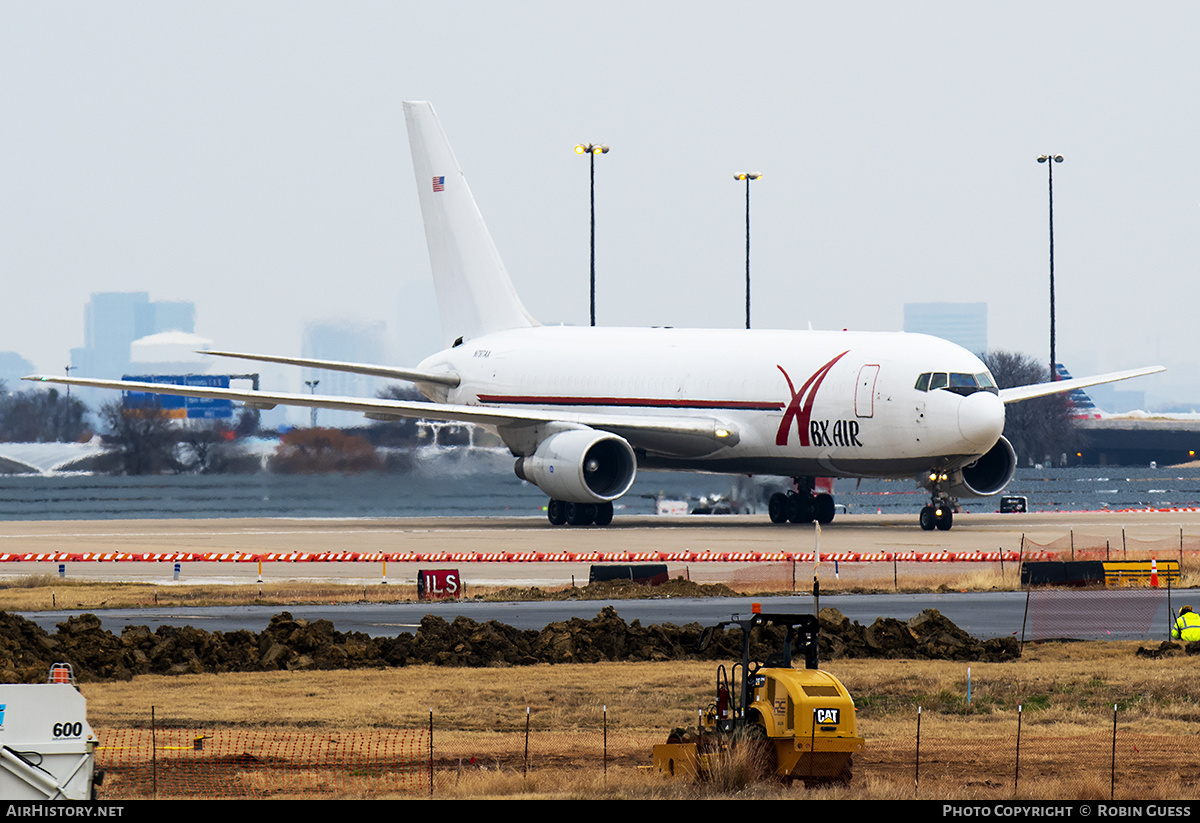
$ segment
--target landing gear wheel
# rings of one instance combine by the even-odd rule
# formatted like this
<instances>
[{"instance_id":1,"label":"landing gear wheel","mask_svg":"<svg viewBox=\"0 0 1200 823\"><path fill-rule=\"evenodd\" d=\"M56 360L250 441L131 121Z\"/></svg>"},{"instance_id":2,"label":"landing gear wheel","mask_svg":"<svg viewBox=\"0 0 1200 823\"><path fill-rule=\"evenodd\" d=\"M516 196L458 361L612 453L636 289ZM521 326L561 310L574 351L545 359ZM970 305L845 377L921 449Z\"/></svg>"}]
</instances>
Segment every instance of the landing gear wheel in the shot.
<instances>
[{"instance_id":1,"label":"landing gear wheel","mask_svg":"<svg viewBox=\"0 0 1200 823\"><path fill-rule=\"evenodd\" d=\"M583 526L592 524L596 517L596 506L592 504L567 502L565 505L566 521L570 526Z\"/></svg>"},{"instance_id":2,"label":"landing gear wheel","mask_svg":"<svg viewBox=\"0 0 1200 823\"><path fill-rule=\"evenodd\" d=\"M567 522L565 510L565 505L562 501L551 499L547 506L547 514L550 524L554 526L561 526Z\"/></svg>"},{"instance_id":3,"label":"landing gear wheel","mask_svg":"<svg viewBox=\"0 0 1200 823\"><path fill-rule=\"evenodd\" d=\"M833 497L825 492L814 497L813 508L814 516L817 522L823 525L831 523L835 515L835 506Z\"/></svg>"},{"instance_id":4,"label":"landing gear wheel","mask_svg":"<svg viewBox=\"0 0 1200 823\"><path fill-rule=\"evenodd\" d=\"M768 504L768 513L771 522L776 524L785 523L788 519L788 496L782 493L773 493L769 499Z\"/></svg>"},{"instance_id":5,"label":"landing gear wheel","mask_svg":"<svg viewBox=\"0 0 1200 823\"><path fill-rule=\"evenodd\" d=\"M607 526L612 522L614 514L614 507L612 501L595 505L596 511L593 523L598 526Z\"/></svg>"},{"instance_id":6,"label":"landing gear wheel","mask_svg":"<svg viewBox=\"0 0 1200 823\"><path fill-rule=\"evenodd\" d=\"M812 500L807 494L792 494L787 497L787 518L790 522L798 524L811 522L814 518Z\"/></svg>"},{"instance_id":7,"label":"landing gear wheel","mask_svg":"<svg viewBox=\"0 0 1200 823\"><path fill-rule=\"evenodd\" d=\"M945 507L941 510L941 514L937 516L936 527L938 530L947 531L951 529L953 521L953 511L947 507Z\"/></svg>"},{"instance_id":8,"label":"landing gear wheel","mask_svg":"<svg viewBox=\"0 0 1200 823\"><path fill-rule=\"evenodd\" d=\"M932 506L926 506L921 509L919 517L920 528L925 531L930 531L934 529L937 522L937 518L934 510Z\"/></svg>"}]
</instances>

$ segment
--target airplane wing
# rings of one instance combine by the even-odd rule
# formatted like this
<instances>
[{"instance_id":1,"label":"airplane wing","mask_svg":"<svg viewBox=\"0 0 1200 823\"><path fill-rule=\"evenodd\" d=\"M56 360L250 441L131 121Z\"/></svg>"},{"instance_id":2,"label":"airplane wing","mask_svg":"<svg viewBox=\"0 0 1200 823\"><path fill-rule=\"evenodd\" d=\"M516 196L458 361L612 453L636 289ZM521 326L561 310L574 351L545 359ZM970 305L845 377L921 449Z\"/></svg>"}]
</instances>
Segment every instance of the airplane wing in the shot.
<instances>
[{"instance_id":1,"label":"airplane wing","mask_svg":"<svg viewBox=\"0 0 1200 823\"><path fill-rule=\"evenodd\" d=\"M737 428L731 422L712 417L679 417L554 411L533 409L506 409L497 407L322 395L256 391L84 378L33 375L22 378L29 381L155 394L233 400L254 408L269 409L282 405L323 408L363 413L369 419L385 421L406 418L476 423L501 428L555 424L567 427L588 427L619 434L635 446L678 455L706 454L719 447L736 445L739 439Z\"/></svg>"},{"instance_id":2,"label":"airplane wing","mask_svg":"<svg viewBox=\"0 0 1200 823\"><path fill-rule=\"evenodd\" d=\"M369 364L245 353L209 350L201 350L197 353L216 356L274 363L353 373L395 379L410 382L421 382L447 386L452 388L459 386L460 380L458 374L439 372L431 372Z\"/></svg>"},{"instance_id":3,"label":"airplane wing","mask_svg":"<svg viewBox=\"0 0 1200 823\"><path fill-rule=\"evenodd\" d=\"M1002 389L999 392L1000 399L1006 404L1070 391L1091 386L1114 382L1164 371L1163 366L1153 366L1083 378L1075 378L1053 382Z\"/></svg>"}]
</instances>

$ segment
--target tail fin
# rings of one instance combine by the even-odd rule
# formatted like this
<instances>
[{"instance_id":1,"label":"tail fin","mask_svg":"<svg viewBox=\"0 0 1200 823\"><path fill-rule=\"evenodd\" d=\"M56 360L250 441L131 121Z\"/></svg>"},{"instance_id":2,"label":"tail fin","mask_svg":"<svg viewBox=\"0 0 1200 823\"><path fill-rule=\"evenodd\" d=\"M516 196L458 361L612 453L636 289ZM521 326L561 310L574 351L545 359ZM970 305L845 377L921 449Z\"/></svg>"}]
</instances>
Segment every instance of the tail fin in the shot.
<instances>
[{"instance_id":1,"label":"tail fin","mask_svg":"<svg viewBox=\"0 0 1200 823\"><path fill-rule=\"evenodd\" d=\"M1100 419L1106 416L1095 404L1088 394L1081 388L1072 391L1066 396L1072 407L1072 417L1079 419ZM1063 364L1056 362L1055 367L1058 380L1068 380L1073 378Z\"/></svg>"},{"instance_id":2,"label":"tail fin","mask_svg":"<svg viewBox=\"0 0 1200 823\"><path fill-rule=\"evenodd\" d=\"M519 299L433 108L429 102L403 102L443 332L448 345L490 332L539 325L530 316Z\"/></svg>"}]
</instances>

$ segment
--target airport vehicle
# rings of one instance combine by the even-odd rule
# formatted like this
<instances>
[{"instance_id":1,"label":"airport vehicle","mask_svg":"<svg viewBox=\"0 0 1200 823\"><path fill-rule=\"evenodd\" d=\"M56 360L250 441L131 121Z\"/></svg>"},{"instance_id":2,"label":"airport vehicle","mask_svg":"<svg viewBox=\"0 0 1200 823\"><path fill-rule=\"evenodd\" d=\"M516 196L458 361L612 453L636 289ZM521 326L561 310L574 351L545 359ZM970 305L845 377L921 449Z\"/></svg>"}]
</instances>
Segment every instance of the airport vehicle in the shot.
<instances>
[{"instance_id":1,"label":"airport vehicle","mask_svg":"<svg viewBox=\"0 0 1200 823\"><path fill-rule=\"evenodd\" d=\"M764 613L756 603L748 617L733 615L731 620L703 630L700 641L701 649L707 648L716 630L736 625L742 629L742 660L727 673L724 664L718 667L715 700L700 712L699 728L672 730L667 743L653 747L654 768L667 775L706 779L724 767L726 761L748 747L765 772L786 780L803 779L807 784L851 781L853 755L864 748L864 740L858 736L853 700L840 680L818 668L818 619L810 614ZM760 662L751 658L751 641L754 628L770 625L784 627L785 635L779 650ZM792 648L798 641L806 664L801 670L792 667Z\"/></svg>"},{"instance_id":2,"label":"airport vehicle","mask_svg":"<svg viewBox=\"0 0 1200 823\"><path fill-rule=\"evenodd\" d=\"M607 525L613 518L613 502L629 490L639 468L791 477L792 490L773 496L768 509L773 523L831 522L835 509L832 495L817 488L817 478L920 477L931 495L918 520L924 529L950 529L954 498L999 494L1014 474L1016 455L1002 435L1005 403L1161 371L1156 367L999 391L983 363L967 350L932 336L897 333L542 326L528 314L515 290L433 108L428 102L405 102L404 107L446 348L411 368L212 350L212 355L365 374L412 382L429 402L149 384L78 377L36 376L25 379L119 390L235 400L263 410L280 404L357 411L376 421L410 417L481 424L497 432L515 457L515 473L548 494L547 516L553 525Z\"/></svg>"},{"instance_id":3,"label":"airport vehicle","mask_svg":"<svg viewBox=\"0 0 1200 823\"><path fill-rule=\"evenodd\" d=\"M58 663L51 667L49 681L44 684L0 684L0 797L9 800L95 800L96 787L102 780L102 773L95 770L94 753L98 741L87 721L85 699L76 687L70 664Z\"/></svg>"}]
</instances>

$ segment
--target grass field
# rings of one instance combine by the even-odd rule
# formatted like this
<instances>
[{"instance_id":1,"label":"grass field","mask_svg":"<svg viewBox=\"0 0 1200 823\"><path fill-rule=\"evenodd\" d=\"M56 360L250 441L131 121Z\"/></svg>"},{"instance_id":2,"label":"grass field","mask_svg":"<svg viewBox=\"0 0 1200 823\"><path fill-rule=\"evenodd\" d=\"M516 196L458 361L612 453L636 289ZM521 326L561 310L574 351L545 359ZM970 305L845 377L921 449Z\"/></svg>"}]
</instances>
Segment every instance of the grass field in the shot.
<instances>
[{"instance_id":1,"label":"grass field","mask_svg":"<svg viewBox=\"0 0 1200 823\"><path fill-rule=\"evenodd\" d=\"M318 736L397 729L434 729L435 796L453 798L690 798L699 797L950 798L1108 798L1200 798L1200 787L1177 752L1192 751L1200 718L1200 692L1191 658L1146 659L1136 656L1137 642L1030 645L1019 662L970 665L971 699L967 699L968 665L950 662L841 660L827 664L857 699L859 732L867 741L850 786L813 789L737 779L718 785L668 781L648 769L650 750L672 727L694 723L696 709L711 700L715 667L708 663L636 663L476 669L417 667L375 671L242 674L136 678L130 683L86 684L90 724L100 731L149 726L152 706L159 726L205 730L224 728L295 731ZM918 707L921 711L922 777L918 784L914 770ZM597 753L607 713L610 760L605 774ZM1024 772L1017 778L1015 758L1019 705ZM332 796L380 796L347 786ZM533 743L528 766L523 753L527 721ZM1113 757L1120 755L1116 789L1110 789ZM1114 704L1120 752L1113 752Z\"/></svg>"}]
</instances>

